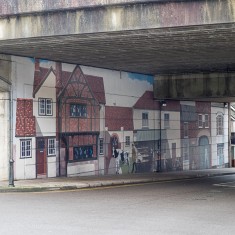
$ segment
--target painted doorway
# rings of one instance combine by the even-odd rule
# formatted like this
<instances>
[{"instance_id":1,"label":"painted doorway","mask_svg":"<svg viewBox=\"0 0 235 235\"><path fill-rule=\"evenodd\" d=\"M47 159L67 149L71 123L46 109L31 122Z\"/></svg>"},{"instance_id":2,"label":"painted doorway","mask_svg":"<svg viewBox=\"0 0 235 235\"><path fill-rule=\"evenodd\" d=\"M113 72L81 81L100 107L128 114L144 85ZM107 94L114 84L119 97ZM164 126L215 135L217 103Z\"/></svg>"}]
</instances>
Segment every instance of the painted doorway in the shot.
<instances>
[{"instance_id":1,"label":"painted doorway","mask_svg":"<svg viewBox=\"0 0 235 235\"><path fill-rule=\"evenodd\" d=\"M209 142L208 137L204 136L202 136L202 138L201 136L199 140L200 156L200 169L208 169L210 166L210 157Z\"/></svg>"},{"instance_id":2,"label":"painted doorway","mask_svg":"<svg viewBox=\"0 0 235 235\"><path fill-rule=\"evenodd\" d=\"M36 147L37 145L36 154L36 166L37 178L44 177L48 176L47 175L47 160L46 143L46 139L42 138L37 138L36 141Z\"/></svg>"}]
</instances>

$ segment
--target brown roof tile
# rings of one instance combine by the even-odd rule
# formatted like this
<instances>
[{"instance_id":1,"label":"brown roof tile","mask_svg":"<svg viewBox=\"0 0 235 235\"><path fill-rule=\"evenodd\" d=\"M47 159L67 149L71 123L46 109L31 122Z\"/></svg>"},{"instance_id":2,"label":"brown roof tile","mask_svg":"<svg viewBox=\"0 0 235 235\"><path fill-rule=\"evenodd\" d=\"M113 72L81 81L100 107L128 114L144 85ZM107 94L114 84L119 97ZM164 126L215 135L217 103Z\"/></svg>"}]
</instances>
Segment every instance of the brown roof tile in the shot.
<instances>
[{"instance_id":1,"label":"brown roof tile","mask_svg":"<svg viewBox=\"0 0 235 235\"><path fill-rule=\"evenodd\" d=\"M107 106L105 108L105 126L111 131L120 131L122 126L124 129L125 130L132 130L134 129L133 124L133 113L132 108L126 107Z\"/></svg>"},{"instance_id":2,"label":"brown roof tile","mask_svg":"<svg viewBox=\"0 0 235 235\"><path fill-rule=\"evenodd\" d=\"M146 91L138 100L134 106L135 109L141 109L154 110L158 110L159 108L159 102L155 100L154 99L154 95L152 91Z\"/></svg>"},{"instance_id":3,"label":"brown roof tile","mask_svg":"<svg viewBox=\"0 0 235 235\"><path fill-rule=\"evenodd\" d=\"M103 78L101 77L93 76L89 75L85 75L87 81L90 87L90 88L94 95L96 99L99 103L104 104L106 103L104 87Z\"/></svg>"}]
</instances>

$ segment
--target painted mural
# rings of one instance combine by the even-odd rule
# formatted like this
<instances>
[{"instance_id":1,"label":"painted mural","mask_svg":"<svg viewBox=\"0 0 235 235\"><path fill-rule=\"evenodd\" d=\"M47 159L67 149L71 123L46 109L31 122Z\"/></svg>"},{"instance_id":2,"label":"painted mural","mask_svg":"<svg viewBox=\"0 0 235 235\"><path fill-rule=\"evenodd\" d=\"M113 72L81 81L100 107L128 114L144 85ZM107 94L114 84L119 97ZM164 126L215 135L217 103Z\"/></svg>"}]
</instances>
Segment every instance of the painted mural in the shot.
<instances>
[{"instance_id":1,"label":"painted mural","mask_svg":"<svg viewBox=\"0 0 235 235\"><path fill-rule=\"evenodd\" d=\"M228 162L228 127L226 123L228 119L228 111L223 105L218 103L187 101L160 101L154 100L153 93L153 76L116 71L35 59L36 60L14 57L18 66L15 72L15 86L14 123L15 132L14 141L14 166L16 179L64 176L111 174L137 174L146 172L192 170L221 167L225 167Z\"/></svg>"}]
</instances>

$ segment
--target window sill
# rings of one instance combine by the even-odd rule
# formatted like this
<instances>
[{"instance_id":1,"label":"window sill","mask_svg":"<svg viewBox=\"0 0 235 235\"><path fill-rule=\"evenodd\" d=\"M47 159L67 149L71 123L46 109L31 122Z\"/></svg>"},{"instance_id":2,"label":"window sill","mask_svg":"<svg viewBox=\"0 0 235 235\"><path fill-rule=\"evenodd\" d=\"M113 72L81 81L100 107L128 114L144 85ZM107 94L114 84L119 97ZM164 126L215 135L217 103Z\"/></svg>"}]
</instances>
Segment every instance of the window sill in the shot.
<instances>
[{"instance_id":1,"label":"window sill","mask_svg":"<svg viewBox=\"0 0 235 235\"><path fill-rule=\"evenodd\" d=\"M50 154L52 155L47 155L47 157L56 157L56 154Z\"/></svg>"},{"instance_id":2,"label":"window sill","mask_svg":"<svg viewBox=\"0 0 235 235\"><path fill-rule=\"evenodd\" d=\"M89 161L97 160L97 157L95 157L93 158L82 159L76 160L69 160L68 163L82 162Z\"/></svg>"},{"instance_id":3,"label":"window sill","mask_svg":"<svg viewBox=\"0 0 235 235\"><path fill-rule=\"evenodd\" d=\"M28 159L33 157L31 156L27 156L29 157L20 157L20 159Z\"/></svg>"}]
</instances>

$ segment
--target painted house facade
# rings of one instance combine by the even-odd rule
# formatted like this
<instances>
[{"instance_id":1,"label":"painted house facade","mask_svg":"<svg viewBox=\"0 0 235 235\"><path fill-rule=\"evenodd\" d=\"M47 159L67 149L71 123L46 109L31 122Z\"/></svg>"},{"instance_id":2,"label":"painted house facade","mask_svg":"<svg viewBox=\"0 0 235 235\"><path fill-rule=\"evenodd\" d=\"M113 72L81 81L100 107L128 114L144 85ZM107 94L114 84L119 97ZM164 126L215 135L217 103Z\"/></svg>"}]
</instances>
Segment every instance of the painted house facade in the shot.
<instances>
[{"instance_id":1,"label":"painted house facade","mask_svg":"<svg viewBox=\"0 0 235 235\"><path fill-rule=\"evenodd\" d=\"M228 127L226 122L229 114L223 104L206 102L176 101L159 101L153 99L153 77L144 75L89 67L28 58L12 57L11 75L12 85L12 125L13 129L12 152L14 163L14 174L16 179L29 179L45 177L108 174L142 173L156 171L160 163L162 171L189 170L219 167L225 167L228 162ZM0 130L2 141L9 143L10 139L7 129L9 125L9 115L6 111L10 106L5 100L2 92L2 100L0 121L6 126ZM5 154L1 156L0 169L0 177L5 180L8 176L8 165L9 155ZM5 150L1 147L5 152L9 153L10 144L6 145Z\"/></svg>"}]
</instances>

